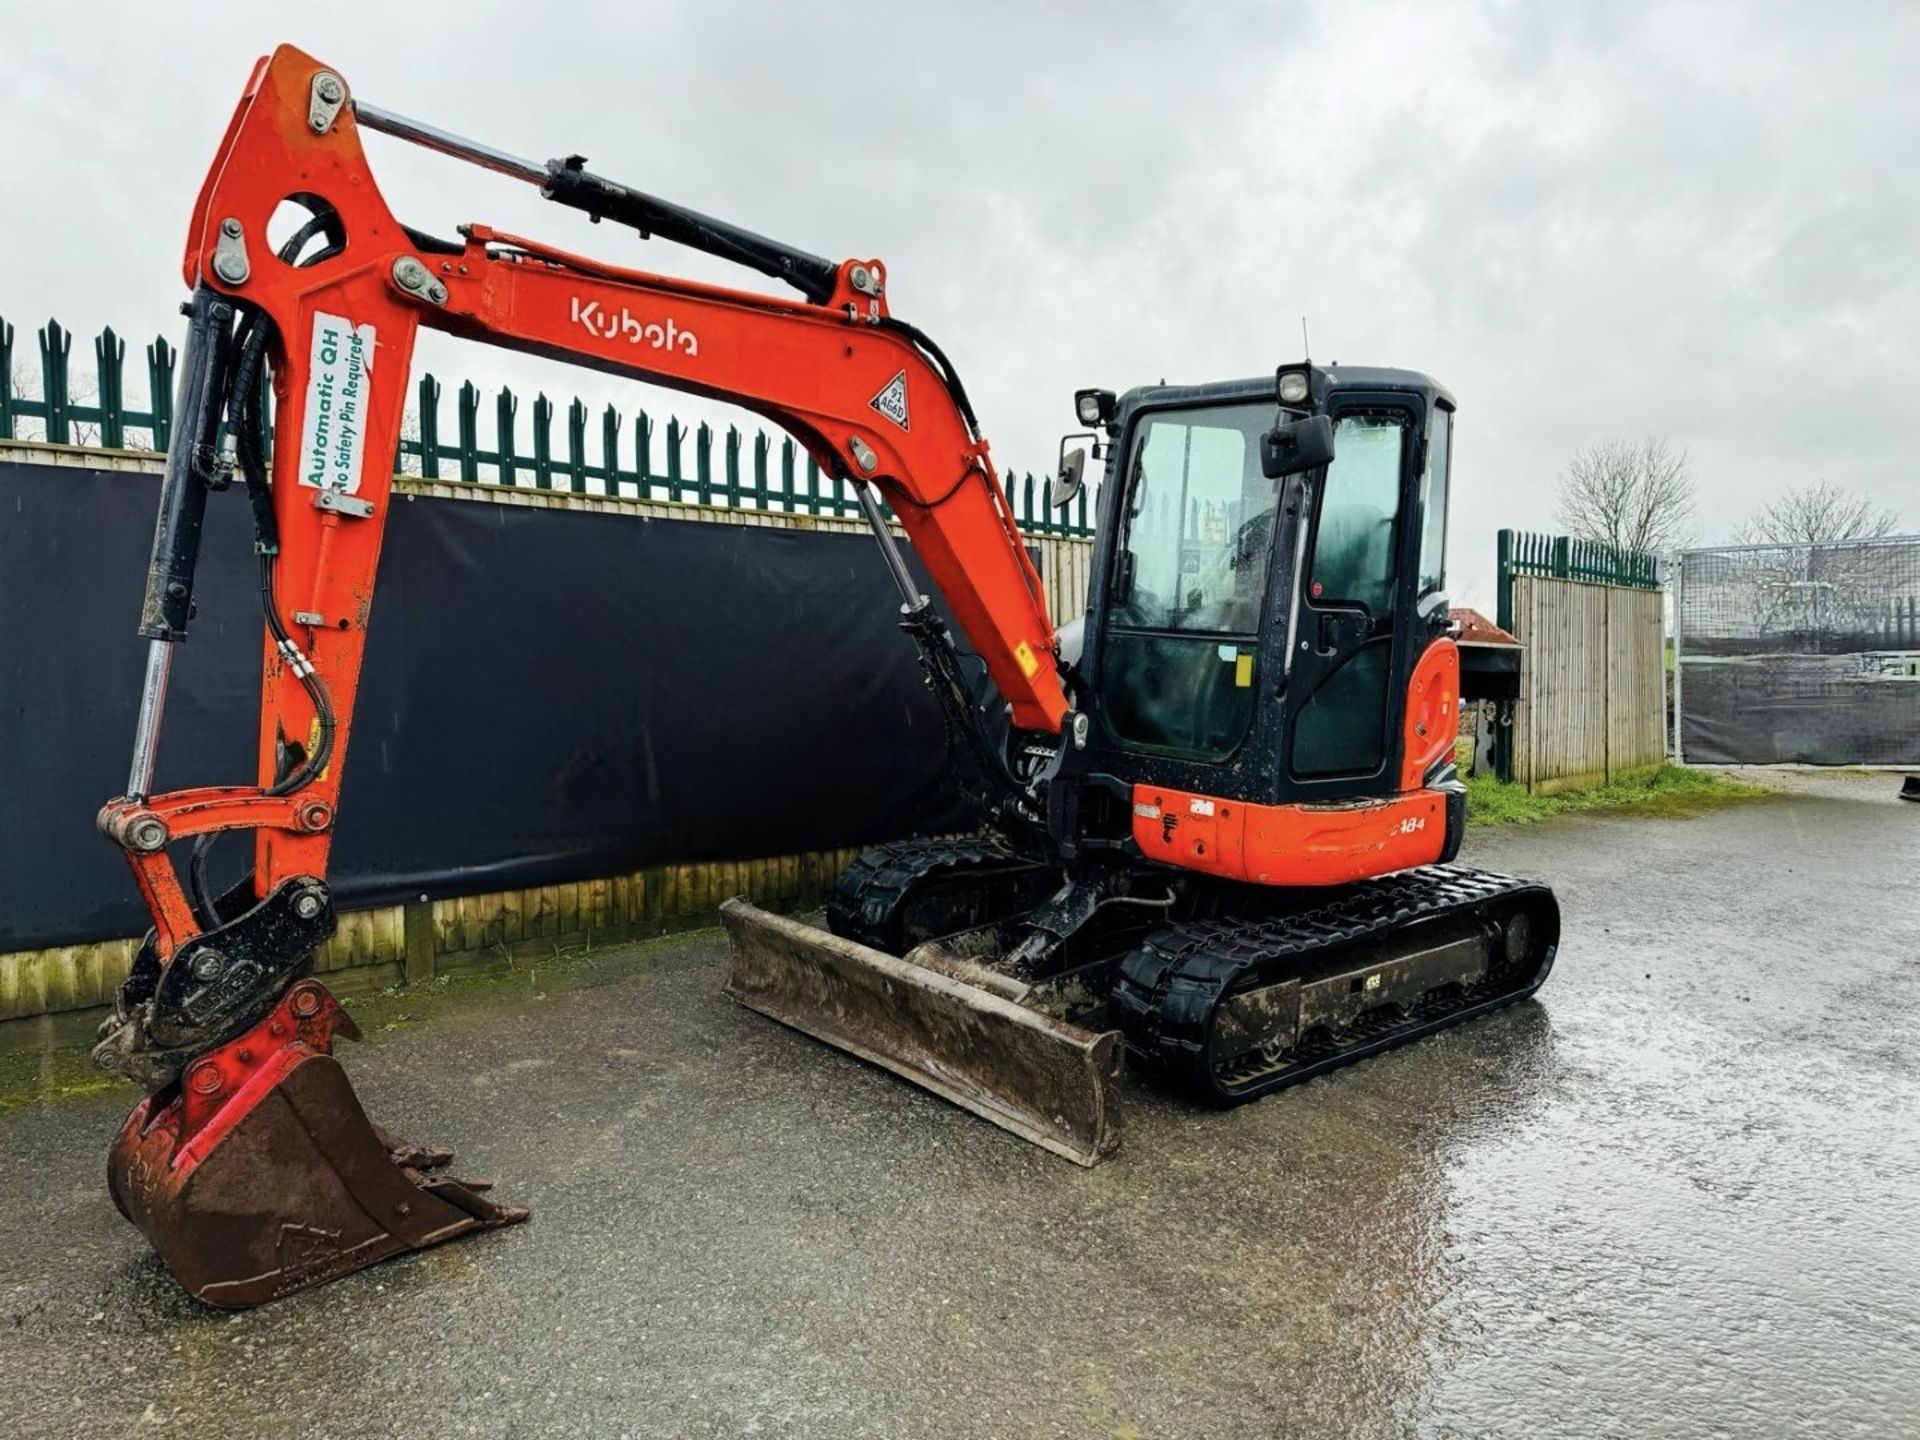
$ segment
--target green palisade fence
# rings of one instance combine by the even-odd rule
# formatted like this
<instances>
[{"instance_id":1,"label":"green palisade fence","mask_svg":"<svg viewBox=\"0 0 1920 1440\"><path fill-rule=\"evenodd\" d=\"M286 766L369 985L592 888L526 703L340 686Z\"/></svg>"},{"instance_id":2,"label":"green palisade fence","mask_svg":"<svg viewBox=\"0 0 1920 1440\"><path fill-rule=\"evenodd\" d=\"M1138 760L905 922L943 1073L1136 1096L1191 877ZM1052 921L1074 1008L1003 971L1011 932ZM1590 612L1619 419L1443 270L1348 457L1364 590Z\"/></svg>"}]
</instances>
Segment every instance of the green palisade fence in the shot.
<instances>
[{"instance_id":1,"label":"green palisade fence","mask_svg":"<svg viewBox=\"0 0 1920 1440\"><path fill-rule=\"evenodd\" d=\"M1649 590L1660 590L1658 557L1650 552L1630 550L1602 542L1502 528L1497 536L1498 556L1497 624L1512 630L1512 579L1519 574Z\"/></svg>"},{"instance_id":2,"label":"green palisade fence","mask_svg":"<svg viewBox=\"0 0 1920 1440\"><path fill-rule=\"evenodd\" d=\"M129 431L145 431L147 449L163 451L170 441L177 351L163 335L146 347L150 408L137 411L126 406L124 389L125 341L109 326L94 342L96 387L91 402L73 398L70 365L73 334L51 319L38 333L38 399L28 397L16 388L16 376L30 373L16 352L14 327L0 316L0 440L20 438L20 420L39 420L44 440L59 444L92 443L119 449L130 445Z\"/></svg>"},{"instance_id":3,"label":"green palisade fence","mask_svg":"<svg viewBox=\"0 0 1920 1440\"><path fill-rule=\"evenodd\" d=\"M442 384L429 373L420 377L394 469L442 480L828 516L858 516L859 502L842 478L825 476L788 435L775 442L761 430L750 441L733 425L720 437L704 421L691 431L674 416L667 420L663 435L646 411L634 411L631 432L617 407L606 406L591 444L590 410L576 396L565 409L560 444L555 444L556 405L542 393L529 408L530 434L522 437L520 398L504 387L492 399L493 448L481 445L482 392L471 382L463 382L453 398L453 433L442 428ZM33 438L49 442L164 451L170 440L177 350L161 335L146 347L148 409L129 409L124 386L125 342L109 327L94 342L94 386L85 400L74 398L70 332L51 319L39 332L37 388L23 364L16 370L15 330L0 317L0 441ZM1041 536L1091 536L1086 489L1063 511L1046 505L1046 478L1008 473L1001 476L1009 506L1024 531ZM36 436L23 435L22 422L35 422Z\"/></svg>"}]
</instances>

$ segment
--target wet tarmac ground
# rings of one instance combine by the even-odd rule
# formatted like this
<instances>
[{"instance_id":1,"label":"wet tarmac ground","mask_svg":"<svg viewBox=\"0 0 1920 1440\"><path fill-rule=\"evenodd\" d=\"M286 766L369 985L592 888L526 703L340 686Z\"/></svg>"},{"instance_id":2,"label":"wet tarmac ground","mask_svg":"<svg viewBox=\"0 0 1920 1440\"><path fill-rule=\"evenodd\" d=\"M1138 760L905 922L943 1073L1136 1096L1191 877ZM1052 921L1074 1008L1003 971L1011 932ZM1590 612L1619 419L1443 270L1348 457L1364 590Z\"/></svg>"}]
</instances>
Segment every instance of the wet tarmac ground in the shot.
<instances>
[{"instance_id":1,"label":"wet tarmac ground","mask_svg":"<svg viewBox=\"0 0 1920 1440\"><path fill-rule=\"evenodd\" d=\"M268 1308L232 1317L186 1301L105 1196L102 1157L129 1096L70 1099L0 1115L0 1435L777 1437L1904 1436L1920 1431L1920 820L1883 776L1824 780L1779 798L1685 819L1586 818L1474 835L1467 859L1551 881L1566 915L1559 966L1538 1000L1232 1113L1200 1112L1133 1085L1122 1152L1095 1171L1076 1169L882 1073L736 1008L722 997L719 936L610 952L574 968L476 988L420 1027L376 1034L345 1057L371 1113L405 1135L460 1146L461 1165L535 1208L531 1224L400 1260Z\"/></svg>"}]
</instances>

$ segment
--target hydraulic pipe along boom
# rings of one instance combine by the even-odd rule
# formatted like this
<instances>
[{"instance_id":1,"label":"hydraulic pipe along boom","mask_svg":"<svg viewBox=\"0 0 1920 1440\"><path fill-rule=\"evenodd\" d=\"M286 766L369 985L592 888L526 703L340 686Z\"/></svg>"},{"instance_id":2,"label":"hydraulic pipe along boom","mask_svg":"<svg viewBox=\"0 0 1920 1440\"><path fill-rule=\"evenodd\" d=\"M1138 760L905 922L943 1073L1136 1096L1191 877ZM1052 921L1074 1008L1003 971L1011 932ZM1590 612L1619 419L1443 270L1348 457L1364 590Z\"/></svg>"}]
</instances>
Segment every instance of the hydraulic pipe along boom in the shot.
<instances>
[{"instance_id":1,"label":"hydraulic pipe along boom","mask_svg":"<svg viewBox=\"0 0 1920 1440\"><path fill-rule=\"evenodd\" d=\"M575 156L541 165L363 102L354 102L355 117L362 126L540 187L544 198L587 213L596 223L604 217L636 229L643 238L658 236L746 266L793 285L815 303L823 303L833 294L839 267L829 260L585 171L583 157Z\"/></svg>"}]
</instances>

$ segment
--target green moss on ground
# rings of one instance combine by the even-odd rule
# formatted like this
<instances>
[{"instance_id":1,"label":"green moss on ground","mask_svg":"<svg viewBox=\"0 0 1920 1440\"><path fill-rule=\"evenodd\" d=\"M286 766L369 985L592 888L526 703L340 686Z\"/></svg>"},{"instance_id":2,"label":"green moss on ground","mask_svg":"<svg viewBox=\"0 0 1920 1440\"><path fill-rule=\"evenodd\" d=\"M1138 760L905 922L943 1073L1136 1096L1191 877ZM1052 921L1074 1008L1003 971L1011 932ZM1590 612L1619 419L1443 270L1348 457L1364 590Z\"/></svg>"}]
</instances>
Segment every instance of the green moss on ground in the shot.
<instances>
[{"instance_id":1,"label":"green moss on ground","mask_svg":"<svg viewBox=\"0 0 1920 1440\"><path fill-rule=\"evenodd\" d=\"M545 1001L549 987L563 989L586 982L595 963L613 957L625 975L641 964L656 965L662 957L696 940L720 933L711 925L676 930L656 936L560 949L534 957L506 957L499 965L440 975L424 983L338 994L341 1003L366 1035L410 1029L430 1022L450 1006L491 998Z\"/></svg>"},{"instance_id":2,"label":"green moss on ground","mask_svg":"<svg viewBox=\"0 0 1920 1440\"><path fill-rule=\"evenodd\" d=\"M1469 825L1523 824L1574 813L1628 813L1661 816L1684 816L1778 794L1768 787L1669 764L1659 769L1602 786L1551 794L1529 793L1523 786L1502 782L1488 775L1467 779Z\"/></svg>"},{"instance_id":3,"label":"green moss on ground","mask_svg":"<svg viewBox=\"0 0 1920 1440\"><path fill-rule=\"evenodd\" d=\"M87 1097L110 1091L124 1091L130 1102L137 1092L131 1083L96 1069L91 1063L87 1048L79 1044L50 1050L0 1054L0 1114L44 1101Z\"/></svg>"},{"instance_id":4,"label":"green moss on ground","mask_svg":"<svg viewBox=\"0 0 1920 1440\"><path fill-rule=\"evenodd\" d=\"M672 950L717 932L709 926L643 939L554 951L553 955L515 960L500 966L439 976L424 984L337 995L365 1036L410 1030L431 1022L449 1009L463 1004L514 999L546 1000L549 988L563 989L592 981L594 962L614 957L623 975L639 964L653 965ZM49 1046L0 1051L0 1115L34 1104L120 1091L130 1106L140 1093L130 1081L95 1069L89 1057L90 1043L77 1035ZM322 980L352 982L352 971Z\"/></svg>"}]
</instances>

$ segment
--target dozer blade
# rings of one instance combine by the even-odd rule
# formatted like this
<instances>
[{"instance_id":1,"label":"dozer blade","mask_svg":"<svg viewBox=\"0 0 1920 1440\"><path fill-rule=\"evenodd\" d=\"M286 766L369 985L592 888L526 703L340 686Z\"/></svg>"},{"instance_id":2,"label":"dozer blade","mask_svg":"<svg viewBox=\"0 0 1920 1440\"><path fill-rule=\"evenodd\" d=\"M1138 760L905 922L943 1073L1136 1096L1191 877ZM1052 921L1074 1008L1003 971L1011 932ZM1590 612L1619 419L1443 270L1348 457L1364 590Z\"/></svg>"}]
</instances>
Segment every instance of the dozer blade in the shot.
<instances>
[{"instance_id":1,"label":"dozer blade","mask_svg":"<svg viewBox=\"0 0 1920 1440\"><path fill-rule=\"evenodd\" d=\"M1119 1143L1118 1081L1123 1055L1119 1032L1091 1032L1038 1012L971 983L785 917L767 913L736 897L720 907L734 953L726 992L749 1008L891 1071L1054 1153L1091 1167Z\"/></svg>"},{"instance_id":2,"label":"dozer blade","mask_svg":"<svg viewBox=\"0 0 1920 1440\"><path fill-rule=\"evenodd\" d=\"M118 1207L146 1236L178 1283L198 1299L221 1308L242 1309L315 1286L402 1252L528 1218L525 1208L496 1204L480 1194L488 1185L421 1173L452 1158L447 1150L405 1144L370 1122L330 1047L335 1031L357 1039L358 1031L325 988L309 979L296 984L258 1027L189 1063L176 1087L145 1099L125 1121L109 1154L109 1187Z\"/></svg>"}]
</instances>

